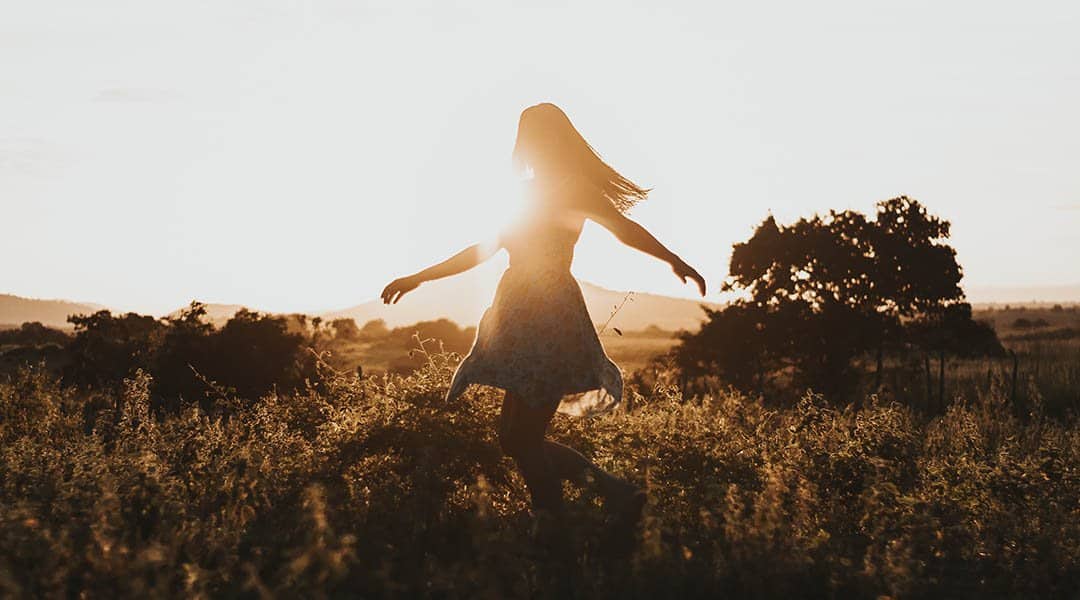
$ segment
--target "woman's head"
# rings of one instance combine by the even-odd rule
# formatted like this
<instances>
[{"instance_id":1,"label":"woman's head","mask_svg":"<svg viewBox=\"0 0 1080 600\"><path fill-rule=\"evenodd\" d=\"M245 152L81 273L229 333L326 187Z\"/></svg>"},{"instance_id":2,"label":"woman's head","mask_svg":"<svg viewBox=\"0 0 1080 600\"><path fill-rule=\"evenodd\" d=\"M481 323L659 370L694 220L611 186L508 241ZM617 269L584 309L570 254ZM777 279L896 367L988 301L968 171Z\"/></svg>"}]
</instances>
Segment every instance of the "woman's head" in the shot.
<instances>
[{"instance_id":1,"label":"woman's head","mask_svg":"<svg viewBox=\"0 0 1080 600\"><path fill-rule=\"evenodd\" d=\"M621 211L625 211L647 196L649 190L639 187L606 164L575 128L565 113L554 104L542 103L526 108L520 117L517 137L513 152L514 163L520 168L530 167L536 172L559 174L579 174L586 177Z\"/></svg>"}]
</instances>

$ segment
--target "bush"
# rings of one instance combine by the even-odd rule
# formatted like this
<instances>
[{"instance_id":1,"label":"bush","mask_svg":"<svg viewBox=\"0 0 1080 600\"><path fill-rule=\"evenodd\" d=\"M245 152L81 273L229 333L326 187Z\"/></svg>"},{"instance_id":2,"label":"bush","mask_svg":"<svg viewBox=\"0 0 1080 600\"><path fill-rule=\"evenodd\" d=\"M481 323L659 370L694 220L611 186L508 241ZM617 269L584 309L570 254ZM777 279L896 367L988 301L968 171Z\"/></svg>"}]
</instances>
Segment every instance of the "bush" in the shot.
<instances>
[{"instance_id":1,"label":"bush","mask_svg":"<svg viewBox=\"0 0 1080 600\"><path fill-rule=\"evenodd\" d=\"M139 370L151 375L155 409L164 407L175 412L183 400L201 403L206 410L210 398L224 390L247 401L257 400L274 389L290 393L302 387L313 373L314 361L304 334L290 332L290 318L262 314L241 309L219 330L204 321L205 308L195 301L190 307L174 317L160 320L131 313L115 317L108 311L70 318L76 328L75 336L66 349L69 359L64 380L79 386L96 389L116 389Z\"/></svg>"}]
</instances>

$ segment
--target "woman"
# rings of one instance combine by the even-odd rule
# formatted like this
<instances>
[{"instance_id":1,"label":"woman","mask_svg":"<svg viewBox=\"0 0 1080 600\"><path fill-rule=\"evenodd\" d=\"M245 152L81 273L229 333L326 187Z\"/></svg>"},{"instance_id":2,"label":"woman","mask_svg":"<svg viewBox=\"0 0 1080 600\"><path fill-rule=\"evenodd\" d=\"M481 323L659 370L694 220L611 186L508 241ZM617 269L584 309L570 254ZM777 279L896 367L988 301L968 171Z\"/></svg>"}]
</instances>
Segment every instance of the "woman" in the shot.
<instances>
[{"instance_id":1,"label":"woman","mask_svg":"<svg viewBox=\"0 0 1080 600\"><path fill-rule=\"evenodd\" d=\"M607 506L636 517L644 503L644 492L604 471L570 447L543 438L555 411L578 415L592 414L612 408L622 399L622 378L619 370L606 355L589 316L579 286L570 272L573 250L587 218L609 229L620 241L670 264L677 278L695 281L703 297L707 286L701 275L623 213L649 193L608 166L576 130L562 110L550 103L528 107L521 115L513 156L516 165L533 173L526 213L490 246L475 245L434 266L390 283L381 294L384 303L394 303L422 283L460 273L479 265L501 248L508 250L510 265L499 282L494 300L480 321L474 346L455 372L446 398L457 397L470 383L489 385L505 389L498 434L502 450L516 461L531 495L534 510L561 511L563 479L579 485L595 480Z\"/></svg>"}]
</instances>

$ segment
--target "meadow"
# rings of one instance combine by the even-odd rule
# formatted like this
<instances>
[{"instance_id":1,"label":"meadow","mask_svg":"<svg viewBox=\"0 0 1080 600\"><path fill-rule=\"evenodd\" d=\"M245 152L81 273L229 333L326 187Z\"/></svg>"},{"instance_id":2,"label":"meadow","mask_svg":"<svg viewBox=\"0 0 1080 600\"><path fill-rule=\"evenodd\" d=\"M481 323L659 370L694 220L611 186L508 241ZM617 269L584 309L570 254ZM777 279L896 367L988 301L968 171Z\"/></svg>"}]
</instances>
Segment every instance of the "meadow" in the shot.
<instances>
[{"instance_id":1,"label":"meadow","mask_svg":"<svg viewBox=\"0 0 1080 600\"><path fill-rule=\"evenodd\" d=\"M138 372L116 392L80 392L31 367L0 381L0 595L17 597L730 597L787 598L1074 597L1080 593L1080 433L1075 414L1046 415L1034 374L1024 374L1025 411L1014 409L1009 387L994 379L968 393L960 386L939 415L917 410L899 400L870 396L856 406L839 407L812 393L787 407L770 406L717 385L685 398L668 373L631 389L632 408L586 421L556 417L551 435L583 450L602 466L648 487L648 502L640 529L628 533L609 522L594 491L571 491L566 521L556 524L529 516L523 482L496 444L494 426L500 399L494 389L476 388L452 404L442 400L457 354L419 352L420 369L408 374L359 375L320 363L319 375L300 391L245 401L219 389L209 405L188 404L174 414L153 414L150 377ZM1067 353L1042 360L1042 374L1076 372Z\"/></svg>"},{"instance_id":2,"label":"meadow","mask_svg":"<svg viewBox=\"0 0 1080 600\"><path fill-rule=\"evenodd\" d=\"M327 362L338 370L354 370L358 367L367 373L408 372L423 364L424 360L413 351L418 347L414 336L418 335L425 340L431 340L431 347L464 354L471 346L475 333L475 327L461 327L450 321L442 319L434 321L426 321L389 330L384 327L372 334L360 333L354 336L336 335L317 336L315 347L328 352ZM606 352L624 371L633 372L648 366L655 358L669 351L678 341L677 333L654 327L636 331L622 331L608 326L600 334Z\"/></svg>"}]
</instances>

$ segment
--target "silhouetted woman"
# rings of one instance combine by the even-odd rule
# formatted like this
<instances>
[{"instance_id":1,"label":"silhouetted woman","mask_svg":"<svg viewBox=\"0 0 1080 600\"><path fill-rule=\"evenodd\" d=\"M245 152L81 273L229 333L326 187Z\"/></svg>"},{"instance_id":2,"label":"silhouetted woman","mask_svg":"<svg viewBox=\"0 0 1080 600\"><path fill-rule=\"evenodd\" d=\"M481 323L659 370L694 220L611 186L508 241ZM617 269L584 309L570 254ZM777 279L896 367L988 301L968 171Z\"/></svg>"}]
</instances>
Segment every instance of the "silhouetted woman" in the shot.
<instances>
[{"instance_id":1,"label":"silhouetted woman","mask_svg":"<svg viewBox=\"0 0 1080 600\"><path fill-rule=\"evenodd\" d=\"M597 467L574 449L545 439L545 430L556 411L582 416L608 410L622 400L622 376L617 366L606 356L570 268L575 246L587 217L608 229L622 242L670 264L677 278L694 280L703 296L706 284L700 274L623 213L648 193L606 164L578 132L562 110L548 102L527 108L521 115L513 155L516 166L532 171L527 211L489 247L477 244L434 266L390 283L381 294L384 302L393 303L424 282L465 272L505 247L509 255L509 267L500 280L493 303L482 316L473 347L456 370L446 398L456 397L470 384L483 384L505 389L498 434L502 450L516 461L531 495L533 508L559 512L562 506L562 480L582 485L595 480L607 506L636 518L644 501L643 491Z\"/></svg>"}]
</instances>

